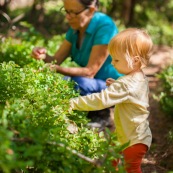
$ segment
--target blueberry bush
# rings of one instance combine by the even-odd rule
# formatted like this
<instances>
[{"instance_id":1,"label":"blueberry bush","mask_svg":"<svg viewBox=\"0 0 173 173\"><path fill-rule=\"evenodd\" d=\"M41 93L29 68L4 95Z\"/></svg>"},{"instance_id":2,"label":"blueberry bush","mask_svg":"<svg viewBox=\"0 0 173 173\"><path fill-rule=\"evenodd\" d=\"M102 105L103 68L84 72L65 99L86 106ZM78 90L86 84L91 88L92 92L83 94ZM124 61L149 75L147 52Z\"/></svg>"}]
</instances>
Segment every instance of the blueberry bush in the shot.
<instances>
[{"instance_id":1,"label":"blueberry bush","mask_svg":"<svg viewBox=\"0 0 173 173\"><path fill-rule=\"evenodd\" d=\"M159 89L160 91L158 95L156 96L155 94L155 99L159 101L160 104L163 111L169 116L173 116L173 65L170 65L170 66L166 68L158 75L156 76L160 79L161 83L161 88Z\"/></svg>"},{"instance_id":2,"label":"blueberry bush","mask_svg":"<svg viewBox=\"0 0 173 173\"><path fill-rule=\"evenodd\" d=\"M86 117L86 112L81 112L77 111L69 112L69 99L80 95L73 88L75 83L64 80L62 75L50 70L46 64L42 61L37 61L31 58L31 50L36 45L48 47L50 54L54 52L64 36L57 36L50 41L46 40L41 37L35 37L32 31L19 36L22 40L8 38L1 40L0 49L0 137L0 172L7 173L34 172L43 173L68 173L71 171L74 173L81 173L115 172L115 168L112 167L111 161L118 158L122 159L120 153L125 146L121 146L117 141L116 135L110 133L108 129L105 133L98 134L96 130L92 130L88 128L87 124L89 120ZM122 165L119 165L119 172L124 172ZM68 60L65 65L71 61Z\"/></svg>"}]
</instances>

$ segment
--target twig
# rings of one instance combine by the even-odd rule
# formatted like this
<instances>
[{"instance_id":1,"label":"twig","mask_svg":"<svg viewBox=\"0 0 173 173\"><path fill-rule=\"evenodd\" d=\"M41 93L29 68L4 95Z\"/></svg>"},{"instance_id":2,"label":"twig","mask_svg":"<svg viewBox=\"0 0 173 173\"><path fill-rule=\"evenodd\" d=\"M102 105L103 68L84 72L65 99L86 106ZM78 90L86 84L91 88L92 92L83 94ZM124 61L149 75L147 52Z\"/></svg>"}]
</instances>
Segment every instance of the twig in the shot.
<instances>
[{"instance_id":1,"label":"twig","mask_svg":"<svg viewBox=\"0 0 173 173\"><path fill-rule=\"evenodd\" d=\"M24 13L19 15L13 19L12 20L11 24L12 23L13 24L21 20L25 15Z\"/></svg>"},{"instance_id":2,"label":"twig","mask_svg":"<svg viewBox=\"0 0 173 173\"><path fill-rule=\"evenodd\" d=\"M11 19L8 14L4 12L1 10L0 9L0 14L2 14L2 16L9 22L7 23L11 23Z\"/></svg>"},{"instance_id":3,"label":"twig","mask_svg":"<svg viewBox=\"0 0 173 173\"><path fill-rule=\"evenodd\" d=\"M100 167L104 162L106 158L107 154L106 154L102 160L98 159L95 159L95 160L88 157L80 153L73 149L70 149L72 148L66 146L62 143L50 142L46 142L50 145L53 145L65 148L66 149L72 153L73 154L86 161L94 165L95 166ZM29 143L33 142L31 139L27 138L12 138L12 141L23 142L29 142Z\"/></svg>"},{"instance_id":4,"label":"twig","mask_svg":"<svg viewBox=\"0 0 173 173\"><path fill-rule=\"evenodd\" d=\"M99 167L100 165L101 167L101 162L98 160L94 160L80 153L75 150L70 148L71 147L66 147L64 144L60 143L52 142L48 142L48 144L54 145L66 148L66 149L75 155L76 155L82 159L94 165Z\"/></svg>"},{"instance_id":5,"label":"twig","mask_svg":"<svg viewBox=\"0 0 173 173\"><path fill-rule=\"evenodd\" d=\"M29 143L33 142L32 139L28 138L12 138L12 141L21 142L29 142Z\"/></svg>"},{"instance_id":6,"label":"twig","mask_svg":"<svg viewBox=\"0 0 173 173\"><path fill-rule=\"evenodd\" d=\"M9 30L13 24L21 20L25 15L24 13L19 15L13 19L11 19L9 15L1 10L0 11L0 17L2 15L6 20L8 22L3 23L2 21L2 25L0 22L1 26L0 30L3 30L1 31L5 30ZM2 37L4 36L0 36L0 39L4 38Z\"/></svg>"},{"instance_id":7,"label":"twig","mask_svg":"<svg viewBox=\"0 0 173 173\"><path fill-rule=\"evenodd\" d=\"M11 19L9 15L1 10L0 9L0 14L7 20L10 25L11 25L17 22L22 19L25 15L24 13L19 15L13 19Z\"/></svg>"}]
</instances>

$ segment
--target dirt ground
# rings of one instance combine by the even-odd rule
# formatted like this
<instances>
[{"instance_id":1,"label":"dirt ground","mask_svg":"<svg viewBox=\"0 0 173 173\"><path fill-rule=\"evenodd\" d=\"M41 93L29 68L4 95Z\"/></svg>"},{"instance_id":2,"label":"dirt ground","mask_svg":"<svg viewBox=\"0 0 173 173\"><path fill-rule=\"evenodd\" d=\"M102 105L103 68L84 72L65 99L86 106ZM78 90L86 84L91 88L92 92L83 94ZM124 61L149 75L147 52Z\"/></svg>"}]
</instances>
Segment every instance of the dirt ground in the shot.
<instances>
[{"instance_id":1,"label":"dirt ground","mask_svg":"<svg viewBox=\"0 0 173 173\"><path fill-rule=\"evenodd\" d=\"M158 73L169 64L172 63L173 59L173 50L167 47L155 47L153 57L152 55L149 67L144 70L149 79L150 93L150 115L149 120L152 133L153 137L153 141L150 149L148 153L144 159L143 160L142 167L143 173L167 173L172 171L173 173L173 141L169 140L168 136L169 132L173 131L173 125L172 127L173 119L165 115L162 111L157 101L153 99L153 95L158 93L158 92L157 88L160 86L160 82L158 80L154 75Z\"/></svg>"}]
</instances>

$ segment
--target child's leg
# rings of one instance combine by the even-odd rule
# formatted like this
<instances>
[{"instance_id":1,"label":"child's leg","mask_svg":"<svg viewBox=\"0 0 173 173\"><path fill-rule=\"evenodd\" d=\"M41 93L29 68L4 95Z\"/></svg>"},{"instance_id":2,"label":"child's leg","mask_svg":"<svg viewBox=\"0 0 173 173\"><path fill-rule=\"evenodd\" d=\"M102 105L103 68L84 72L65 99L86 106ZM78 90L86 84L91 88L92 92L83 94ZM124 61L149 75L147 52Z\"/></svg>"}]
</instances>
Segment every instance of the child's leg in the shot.
<instances>
[{"instance_id":1,"label":"child's leg","mask_svg":"<svg viewBox=\"0 0 173 173\"><path fill-rule=\"evenodd\" d=\"M149 148L145 145L140 143L141 144L136 144L125 149L123 152L125 163L125 168L127 172L128 173L142 173L141 169L141 165L142 159L146 153L148 149Z\"/></svg>"}]
</instances>

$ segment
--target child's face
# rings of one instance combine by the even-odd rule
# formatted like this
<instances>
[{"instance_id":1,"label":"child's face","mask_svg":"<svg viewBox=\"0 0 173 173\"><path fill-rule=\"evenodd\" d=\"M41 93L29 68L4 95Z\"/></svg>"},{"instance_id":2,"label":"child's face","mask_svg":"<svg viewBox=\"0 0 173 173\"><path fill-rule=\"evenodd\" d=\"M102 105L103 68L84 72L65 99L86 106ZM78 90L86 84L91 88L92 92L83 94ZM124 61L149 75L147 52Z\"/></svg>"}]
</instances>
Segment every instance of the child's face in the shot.
<instances>
[{"instance_id":1,"label":"child's face","mask_svg":"<svg viewBox=\"0 0 173 173\"><path fill-rule=\"evenodd\" d=\"M122 57L116 57L112 56L112 65L116 68L119 73L127 75L128 74L133 71L133 68L131 67L129 67L128 63L126 59L127 58L120 56Z\"/></svg>"}]
</instances>

